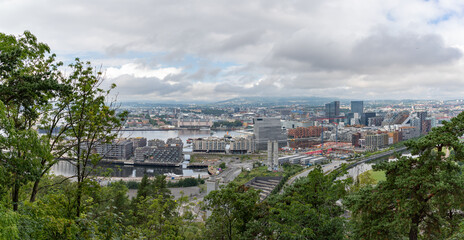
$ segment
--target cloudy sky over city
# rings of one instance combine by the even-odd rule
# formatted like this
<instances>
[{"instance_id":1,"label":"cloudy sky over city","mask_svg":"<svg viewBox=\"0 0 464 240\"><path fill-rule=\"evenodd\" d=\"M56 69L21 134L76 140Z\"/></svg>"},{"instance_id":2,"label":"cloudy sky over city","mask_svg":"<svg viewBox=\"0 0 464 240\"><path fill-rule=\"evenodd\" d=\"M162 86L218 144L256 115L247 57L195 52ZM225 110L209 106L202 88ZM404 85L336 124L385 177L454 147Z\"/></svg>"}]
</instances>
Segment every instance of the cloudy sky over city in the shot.
<instances>
[{"instance_id":1,"label":"cloudy sky over city","mask_svg":"<svg viewBox=\"0 0 464 240\"><path fill-rule=\"evenodd\" d=\"M351 99L463 99L464 86L464 1L431 1L399 0L379 1L365 0L223 1L183 1L109 0L105 1L85 0L78 1L0 0L0 32L17 35L29 29L40 41L48 44L62 62L71 63L76 56L106 70L106 83L116 83L119 100L182 101L215 101L244 96L300 96L333 97Z\"/></svg>"}]
</instances>

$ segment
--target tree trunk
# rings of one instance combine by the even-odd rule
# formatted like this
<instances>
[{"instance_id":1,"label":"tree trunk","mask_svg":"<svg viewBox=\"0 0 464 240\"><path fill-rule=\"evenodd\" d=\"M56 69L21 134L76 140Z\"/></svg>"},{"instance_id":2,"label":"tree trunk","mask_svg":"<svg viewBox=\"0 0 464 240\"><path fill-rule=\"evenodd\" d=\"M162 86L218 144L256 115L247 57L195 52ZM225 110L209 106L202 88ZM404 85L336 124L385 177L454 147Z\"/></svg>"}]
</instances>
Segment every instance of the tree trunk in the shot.
<instances>
[{"instance_id":1,"label":"tree trunk","mask_svg":"<svg viewBox=\"0 0 464 240\"><path fill-rule=\"evenodd\" d=\"M418 238L418 232L419 220L419 216L415 215L412 219L412 220L409 233L409 239L412 240L417 240Z\"/></svg>"},{"instance_id":2,"label":"tree trunk","mask_svg":"<svg viewBox=\"0 0 464 240\"><path fill-rule=\"evenodd\" d=\"M15 183L13 187L12 196L13 207L13 211L17 211L18 210L19 196L20 185L17 183Z\"/></svg>"},{"instance_id":3,"label":"tree trunk","mask_svg":"<svg viewBox=\"0 0 464 240\"><path fill-rule=\"evenodd\" d=\"M232 220L229 220L229 227L228 231L229 229L228 234L229 240L232 240L232 227L233 229L232 224Z\"/></svg>"},{"instance_id":4,"label":"tree trunk","mask_svg":"<svg viewBox=\"0 0 464 240\"><path fill-rule=\"evenodd\" d=\"M81 204L82 188L80 178L78 177L77 189L76 202L76 212L77 213L76 215L78 219L80 216L81 208Z\"/></svg>"},{"instance_id":5,"label":"tree trunk","mask_svg":"<svg viewBox=\"0 0 464 240\"><path fill-rule=\"evenodd\" d=\"M30 200L31 203L35 201L36 200L36 196L38 191L38 187L40 182L40 178L38 179L34 182L34 185L32 189Z\"/></svg>"}]
</instances>

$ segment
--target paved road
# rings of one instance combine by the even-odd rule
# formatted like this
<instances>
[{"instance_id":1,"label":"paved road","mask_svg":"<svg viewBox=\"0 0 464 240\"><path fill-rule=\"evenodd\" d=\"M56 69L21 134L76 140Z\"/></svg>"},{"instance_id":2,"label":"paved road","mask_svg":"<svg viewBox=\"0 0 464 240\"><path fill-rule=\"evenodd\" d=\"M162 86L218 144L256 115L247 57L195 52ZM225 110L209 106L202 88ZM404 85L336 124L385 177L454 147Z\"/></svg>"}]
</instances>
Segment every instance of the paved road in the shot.
<instances>
[{"instance_id":1,"label":"paved road","mask_svg":"<svg viewBox=\"0 0 464 240\"><path fill-rule=\"evenodd\" d=\"M334 162L322 165L322 168L324 172L328 172L339 167L342 163L346 163L346 161L342 160L344 161L334 161ZM302 172L294 176L287 181L287 184L290 185L297 179L302 177L306 177L314 168L314 167L310 168L309 168Z\"/></svg>"},{"instance_id":2,"label":"paved road","mask_svg":"<svg viewBox=\"0 0 464 240\"><path fill-rule=\"evenodd\" d=\"M357 161L356 162L349 165L348 168L350 168L363 163L369 162L376 159L384 157L389 156L397 152L402 152L406 150L408 148L406 147L403 147L399 148L387 151L388 152L381 153L374 155L371 156L365 159L364 159Z\"/></svg>"},{"instance_id":3,"label":"paved road","mask_svg":"<svg viewBox=\"0 0 464 240\"><path fill-rule=\"evenodd\" d=\"M349 168L367 162L380 158L392 155L396 152L401 152L407 149L405 148L407 147L403 147L391 150L390 150L386 152L373 155L365 159L363 159L354 163L353 163L348 166ZM322 167L324 172L326 173L335 169L339 168L339 167L342 163L346 163L346 161L334 161L334 162L327 164L323 165ZM315 168L309 168L303 172L291 178L287 181L287 185L289 185L293 184L295 180L301 177L305 177Z\"/></svg>"},{"instance_id":4,"label":"paved road","mask_svg":"<svg viewBox=\"0 0 464 240\"><path fill-rule=\"evenodd\" d=\"M235 179L241 172L242 171L241 168L233 167L235 168L230 168L225 171L218 176L223 177L223 181L224 183L228 183Z\"/></svg>"},{"instance_id":5,"label":"paved road","mask_svg":"<svg viewBox=\"0 0 464 240\"><path fill-rule=\"evenodd\" d=\"M223 183L228 183L232 181L242 172L242 168L245 169L250 168L248 169L252 169L253 168L253 164L248 162L245 162L241 163L229 163L227 168L220 174L217 176L221 178Z\"/></svg>"}]
</instances>

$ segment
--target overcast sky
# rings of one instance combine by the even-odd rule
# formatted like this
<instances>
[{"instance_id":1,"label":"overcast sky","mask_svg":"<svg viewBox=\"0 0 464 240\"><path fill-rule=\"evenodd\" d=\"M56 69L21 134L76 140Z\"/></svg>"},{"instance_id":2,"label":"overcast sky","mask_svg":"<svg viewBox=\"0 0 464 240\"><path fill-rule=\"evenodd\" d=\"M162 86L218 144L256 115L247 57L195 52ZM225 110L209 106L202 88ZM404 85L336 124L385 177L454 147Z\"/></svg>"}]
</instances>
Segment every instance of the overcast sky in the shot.
<instances>
[{"instance_id":1,"label":"overcast sky","mask_svg":"<svg viewBox=\"0 0 464 240\"><path fill-rule=\"evenodd\" d=\"M206 1L90 0L69 1L61 0L0 0L0 32L17 35L29 29L40 41L47 43L60 60L70 64L76 56L106 69L106 83L116 82L120 100L198 100L215 101L241 96L304 96L335 97L351 99L462 99L464 91L464 1L366 0L350 0L238 1Z\"/></svg>"}]
</instances>

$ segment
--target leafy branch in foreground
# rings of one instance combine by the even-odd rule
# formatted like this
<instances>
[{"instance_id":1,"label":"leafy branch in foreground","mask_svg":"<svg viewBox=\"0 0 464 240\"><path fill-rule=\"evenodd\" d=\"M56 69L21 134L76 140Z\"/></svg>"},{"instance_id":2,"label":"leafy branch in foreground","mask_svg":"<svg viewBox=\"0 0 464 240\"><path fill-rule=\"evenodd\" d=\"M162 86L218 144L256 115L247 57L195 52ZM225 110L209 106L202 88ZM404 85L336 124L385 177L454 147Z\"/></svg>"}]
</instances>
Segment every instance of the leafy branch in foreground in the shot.
<instances>
[{"instance_id":1,"label":"leafy branch in foreground","mask_svg":"<svg viewBox=\"0 0 464 240\"><path fill-rule=\"evenodd\" d=\"M397 161L385 162L374 166L374 170L386 172L386 181L381 181L375 187L369 186L350 196L346 202L353 214L353 237L369 239L394 239L407 237L411 239L427 238L432 239L445 238L455 232L463 218L461 213L464 209L462 203L464 199L464 180L462 174L462 170L457 163L463 159L463 145L458 138L464 134L464 112L449 122L445 122L444 126L435 128L426 136L418 140L406 142L406 145L412 154L417 154L417 156L407 156L399 157ZM452 155L445 154L449 150L454 151Z\"/></svg>"}]
</instances>

